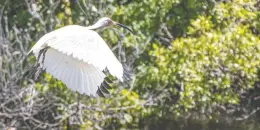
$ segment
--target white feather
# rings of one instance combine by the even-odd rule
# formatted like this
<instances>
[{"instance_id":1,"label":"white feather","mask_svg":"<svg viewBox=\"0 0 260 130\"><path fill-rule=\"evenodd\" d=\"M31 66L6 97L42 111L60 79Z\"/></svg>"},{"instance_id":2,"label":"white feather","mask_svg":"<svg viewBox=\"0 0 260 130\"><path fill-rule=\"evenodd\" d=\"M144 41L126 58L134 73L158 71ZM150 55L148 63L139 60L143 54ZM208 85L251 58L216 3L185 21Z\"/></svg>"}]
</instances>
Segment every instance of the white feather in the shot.
<instances>
[{"instance_id":1,"label":"white feather","mask_svg":"<svg viewBox=\"0 0 260 130\"><path fill-rule=\"evenodd\" d=\"M80 71L81 75L80 74L81 78L80 86L82 89L82 93L86 93L87 94L88 93L86 89L85 85L84 81L85 83L85 77L83 71L83 70Z\"/></svg>"},{"instance_id":2,"label":"white feather","mask_svg":"<svg viewBox=\"0 0 260 130\"><path fill-rule=\"evenodd\" d=\"M69 88L80 93L84 93L88 95L97 96L96 91L97 93L98 88L104 80L105 76L102 71L107 68L111 74L116 77L122 81L123 79L123 68L121 63L117 59L106 43L104 41L97 33L84 27L79 26L75 25L70 25L51 32L43 36L29 52L33 51L34 55L38 58L39 51L46 47L50 47L47 51L45 55L45 59L43 67L49 73L56 78L60 80Z\"/></svg>"},{"instance_id":3,"label":"white feather","mask_svg":"<svg viewBox=\"0 0 260 130\"><path fill-rule=\"evenodd\" d=\"M74 83L76 79L75 78L77 74L75 70L78 69L73 67L72 68L70 75L71 74L69 81L72 86L73 84Z\"/></svg>"},{"instance_id":4,"label":"white feather","mask_svg":"<svg viewBox=\"0 0 260 130\"><path fill-rule=\"evenodd\" d=\"M73 82L70 84L67 85L72 87L70 88L73 88L75 91L82 92L81 90L81 86L78 85L81 80L80 77L81 79L80 74L80 73L78 69L75 69L75 71L76 75L72 78L76 79L74 81L76 82Z\"/></svg>"},{"instance_id":5,"label":"white feather","mask_svg":"<svg viewBox=\"0 0 260 130\"><path fill-rule=\"evenodd\" d=\"M84 83L86 86L86 91L85 91L89 96L90 94L90 86L91 86L90 82L90 78L88 76L88 71L87 73L86 68L83 68L83 72L84 76L83 74L85 81L84 79Z\"/></svg>"},{"instance_id":6,"label":"white feather","mask_svg":"<svg viewBox=\"0 0 260 130\"><path fill-rule=\"evenodd\" d=\"M95 31L89 30L87 28L75 25L70 25L72 26L67 26L49 33L42 37L31 50L30 53L32 50L37 57L38 53L43 47L48 46L68 55L72 55L73 57L83 61L89 64L91 64L101 70L103 70L107 67L109 71L112 75L117 77L118 79L122 80L123 74L123 68L121 64L117 59L113 53L104 41Z\"/></svg>"},{"instance_id":7,"label":"white feather","mask_svg":"<svg viewBox=\"0 0 260 130\"><path fill-rule=\"evenodd\" d=\"M86 93L85 92L84 84L83 83L85 79L82 78L84 78L82 70L82 69L81 67L79 71L80 75L79 73L80 78L79 76L80 81L78 82L78 86L79 86L82 93Z\"/></svg>"},{"instance_id":8,"label":"white feather","mask_svg":"<svg viewBox=\"0 0 260 130\"><path fill-rule=\"evenodd\" d=\"M74 91L78 91L80 93L95 96L97 96L96 93L99 87L103 81L105 77L104 73L97 68L90 64L85 63L80 60L76 59L71 56L65 55L55 49L49 48L46 53L45 56L45 61L43 65L44 69L46 69L46 73L47 72L59 80L60 80L69 88Z\"/></svg>"}]
</instances>

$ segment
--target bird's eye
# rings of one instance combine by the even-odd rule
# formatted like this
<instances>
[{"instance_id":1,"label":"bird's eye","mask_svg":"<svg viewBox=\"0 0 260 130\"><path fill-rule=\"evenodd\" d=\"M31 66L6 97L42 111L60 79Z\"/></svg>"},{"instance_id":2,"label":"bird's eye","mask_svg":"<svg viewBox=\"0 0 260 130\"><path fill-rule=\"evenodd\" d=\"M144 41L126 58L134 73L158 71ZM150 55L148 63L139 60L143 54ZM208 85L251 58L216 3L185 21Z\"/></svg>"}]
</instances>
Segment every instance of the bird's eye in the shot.
<instances>
[{"instance_id":1,"label":"bird's eye","mask_svg":"<svg viewBox=\"0 0 260 130\"><path fill-rule=\"evenodd\" d=\"M105 22L104 20L104 24L107 25L108 23L107 19Z\"/></svg>"}]
</instances>

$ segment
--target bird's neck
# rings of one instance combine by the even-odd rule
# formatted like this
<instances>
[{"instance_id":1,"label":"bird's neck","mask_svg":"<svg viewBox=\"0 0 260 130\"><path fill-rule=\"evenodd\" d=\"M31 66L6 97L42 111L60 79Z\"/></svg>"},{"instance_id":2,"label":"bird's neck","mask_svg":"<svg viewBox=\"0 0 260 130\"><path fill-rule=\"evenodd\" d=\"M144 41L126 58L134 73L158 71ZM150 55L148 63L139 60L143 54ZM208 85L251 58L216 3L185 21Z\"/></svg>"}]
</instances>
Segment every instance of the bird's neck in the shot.
<instances>
[{"instance_id":1,"label":"bird's neck","mask_svg":"<svg viewBox=\"0 0 260 130\"><path fill-rule=\"evenodd\" d=\"M94 23L96 24L86 27L86 28L90 30L94 30L99 29L104 27L98 23Z\"/></svg>"},{"instance_id":2,"label":"bird's neck","mask_svg":"<svg viewBox=\"0 0 260 130\"><path fill-rule=\"evenodd\" d=\"M89 30L94 30L98 28L91 26L90 26L85 27Z\"/></svg>"}]
</instances>

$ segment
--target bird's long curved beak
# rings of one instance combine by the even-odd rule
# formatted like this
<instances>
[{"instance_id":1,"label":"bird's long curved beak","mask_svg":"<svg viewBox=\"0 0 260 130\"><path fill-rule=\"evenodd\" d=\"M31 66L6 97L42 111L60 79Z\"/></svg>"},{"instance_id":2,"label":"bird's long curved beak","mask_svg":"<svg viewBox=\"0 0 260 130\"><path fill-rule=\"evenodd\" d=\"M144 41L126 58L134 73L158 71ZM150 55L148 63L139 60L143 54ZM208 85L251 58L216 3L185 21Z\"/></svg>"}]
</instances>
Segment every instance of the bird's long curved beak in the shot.
<instances>
[{"instance_id":1,"label":"bird's long curved beak","mask_svg":"<svg viewBox=\"0 0 260 130\"><path fill-rule=\"evenodd\" d=\"M129 31L133 34L135 35L133 31L128 27L122 24L115 22L115 26L116 25L125 29Z\"/></svg>"}]
</instances>

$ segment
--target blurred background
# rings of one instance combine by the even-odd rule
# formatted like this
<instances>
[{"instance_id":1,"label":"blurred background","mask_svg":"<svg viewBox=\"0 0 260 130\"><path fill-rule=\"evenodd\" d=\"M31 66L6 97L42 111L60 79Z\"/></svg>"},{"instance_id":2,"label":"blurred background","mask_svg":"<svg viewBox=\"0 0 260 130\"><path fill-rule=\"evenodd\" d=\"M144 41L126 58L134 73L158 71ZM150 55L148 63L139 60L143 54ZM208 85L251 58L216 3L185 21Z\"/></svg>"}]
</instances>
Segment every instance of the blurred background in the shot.
<instances>
[{"instance_id":1,"label":"blurred background","mask_svg":"<svg viewBox=\"0 0 260 130\"><path fill-rule=\"evenodd\" d=\"M260 130L260 38L260 0L254 0L0 0L0 129L14 128L19 129L98 129L125 130L130 129L159 130ZM26 72L33 66L35 59L33 55L26 56L29 49L46 33L64 26L72 24L87 26L92 24L104 16L109 17L118 22L129 26L135 32L135 36L120 28L114 27L97 31L111 48L120 61L125 64L127 69L132 71L133 79L126 83L112 83L111 96L106 98L93 98L70 91L65 85L45 73L41 74L40 78L36 81L26 77Z\"/></svg>"}]
</instances>

